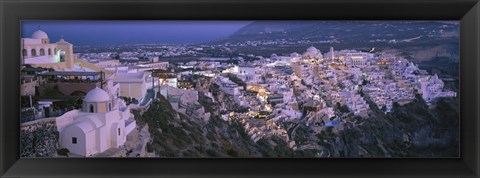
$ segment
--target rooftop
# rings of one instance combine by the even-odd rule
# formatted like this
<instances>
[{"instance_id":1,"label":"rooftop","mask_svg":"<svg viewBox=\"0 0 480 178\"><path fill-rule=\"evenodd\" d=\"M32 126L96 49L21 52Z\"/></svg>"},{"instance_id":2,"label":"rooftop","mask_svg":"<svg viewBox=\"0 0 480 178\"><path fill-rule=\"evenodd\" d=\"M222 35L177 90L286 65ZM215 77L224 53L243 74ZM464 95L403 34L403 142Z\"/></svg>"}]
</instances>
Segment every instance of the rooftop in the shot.
<instances>
[{"instance_id":1,"label":"rooftop","mask_svg":"<svg viewBox=\"0 0 480 178\"><path fill-rule=\"evenodd\" d=\"M37 75L44 76L94 76L99 75L103 72L88 72L70 71L53 71L49 72L43 73Z\"/></svg>"},{"instance_id":2,"label":"rooftop","mask_svg":"<svg viewBox=\"0 0 480 178\"><path fill-rule=\"evenodd\" d=\"M126 78L131 78L142 79L144 77L145 73L117 73L118 78L119 77Z\"/></svg>"}]
</instances>

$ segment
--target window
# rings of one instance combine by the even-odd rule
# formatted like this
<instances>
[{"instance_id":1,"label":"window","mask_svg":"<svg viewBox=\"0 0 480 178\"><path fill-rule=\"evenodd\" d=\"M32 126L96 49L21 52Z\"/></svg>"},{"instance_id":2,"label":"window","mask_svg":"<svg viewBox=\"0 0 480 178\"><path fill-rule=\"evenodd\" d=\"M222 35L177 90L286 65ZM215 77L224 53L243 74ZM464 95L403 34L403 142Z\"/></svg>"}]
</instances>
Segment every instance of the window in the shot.
<instances>
[{"instance_id":1,"label":"window","mask_svg":"<svg viewBox=\"0 0 480 178\"><path fill-rule=\"evenodd\" d=\"M72 137L72 144L77 144L77 138L76 137Z\"/></svg>"},{"instance_id":2,"label":"window","mask_svg":"<svg viewBox=\"0 0 480 178\"><path fill-rule=\"evenodd\" d=\"M45 55L45 51L42 47L40 50L40 56L44 56Z\"/></svg>"},{"instance_id":3,"label":"window","mask_svg":"<svg viewBox=\"0 0 480 178\"><path fill-rule=\"evenodd\" d=\"M23 56L27 56L27 51L28 50L24 49L22 51Z\"/></svg>"},{"instance_id":4,"label":"window","mask_svg":"<svg viewBox=\"0 0 480 178\"><path fill-rule=\"evenodd\" d=\"M94 113L94 107L92 103L90 106L89 112L90 111L92 113Z\"/></svg>"},{"instance_id":5,"label":"window","mask_svg":"<svg viewBox=\"0 0 480 178\"><path fill-rule=\"evenodd\" d=\"M48 51L48 55L53 55L51 53L51 49L49 47Z\"/></svg>"},{"instance_id":6,"label":"window","mask_svg":"<svg viewBox=\"0 0 480 178\"><path fill-rule=\"evenodd\" d=\"M109 103L109 111L113 110L112 109L111 103Z\"/></svg>"},{"instance_id":7,"label":"window","mask_svg":"<svg viewBox=\"0 0 480 178\"><path fill-rule=\"evenodd\" d=\"M118 135L120 135L120 128L118 128Z\"/></svg>"},{"instance_id":8,"label":"window","mask_svg":"<svg viewBox=\"0 0 480 178\"><path fill-rule=\"evenodd\" d=\"M37 50L33 49L31 51L31 56L36 56L36 51Z\"/></svg>"}]
</instances>

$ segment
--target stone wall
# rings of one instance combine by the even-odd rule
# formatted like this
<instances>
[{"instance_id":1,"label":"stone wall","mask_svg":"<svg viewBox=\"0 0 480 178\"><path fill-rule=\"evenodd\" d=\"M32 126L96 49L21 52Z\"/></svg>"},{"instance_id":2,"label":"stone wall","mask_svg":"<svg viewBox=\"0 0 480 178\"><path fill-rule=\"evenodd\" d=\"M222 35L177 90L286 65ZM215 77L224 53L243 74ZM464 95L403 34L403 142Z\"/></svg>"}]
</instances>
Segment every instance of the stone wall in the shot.
<instances>
[{"instance_id":1,"label":"stone wall","mask_svg":"<svg viewBox=\"0 0 480 178\"><path fill-rule=\"evenodd\" d=\"M56 83L51 83L43 84L38 87L39 93L40 95L44 95L46 90L51 89L52 89L56 86L57 86L59 91L63 94L67 96L68 96L75 92L80 91L85 93L85 94L96 87L100 87L100 83L75 83L60 82Z\"/></svg>"},{"instance_id":2,"label":"stone wall","mask_svg":"<svg viewBox=\"0 0 480 178\"><path fill-rule=\"evenodd\" d=\"M52 157L57 156L57 150L59 146L58 142L59 138L59 133L57 130L55 123L55 118L47 118L43 119L34 121L21 124L20 135L20 157Z\"/></svg>"}]
</instances>

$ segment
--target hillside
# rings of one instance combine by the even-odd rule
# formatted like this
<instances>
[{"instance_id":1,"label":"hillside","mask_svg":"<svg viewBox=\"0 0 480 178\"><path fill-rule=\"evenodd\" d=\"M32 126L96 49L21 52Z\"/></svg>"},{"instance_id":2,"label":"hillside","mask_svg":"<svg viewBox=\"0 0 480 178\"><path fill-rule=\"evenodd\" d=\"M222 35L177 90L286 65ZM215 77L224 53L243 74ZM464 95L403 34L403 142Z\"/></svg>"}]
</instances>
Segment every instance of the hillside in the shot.
<instances>
[{"instance_id":1,"label":"hillside","mask_svg":"<svg viewBox=\"0 0 480 178\"><path fill-rule=\"evenodd\" d=\"M278 137L274 136L262 138L256 144L252 141L241 124L235 121L226 122L214 115L208 122L188 117L175 111L164 97L160 95L159 99L153 102L151 108L142 115L136 114L138 121L148 123L153 140L148 147L149 152L155 151L158 157L319 157L451 157L455 157L459 152L459 143L456 139L459 135L458 124L459 112L457 99L443 99L438 102L436 108L430 110L423 99L417 97L415 101L404 106L395 105L393 113L385 114L373 105L368 118L355 118L357 121L345 123L343 131L333 131L331 127L316 135L311 129L303 123L306 119L299 122L298 128L293 130L298 150L290 149L285 141ZM218 107L218 103L204 102L204 106L210 106L209 110L213 112L212 108ZM224 102L230 99L225 97ZM284 123L288 125L296 123Z\"/></svg>"},{"instance_id":2,"label":"hillside","mask_svg":"<svg viewBox=\"0 0 480 178\"><path fill-rule=\"evenodd\" d=\"M187 117L181 113L177 113L163 96L159 94L159 98L153 102L149 110L142 115L135 114L138 121L148 123L151 135L153 141L147 146L147 150L151 152L155 150L158 157L256 157L269 156L276 157L292 153L286 146L285 142L277 138L268 139L279 145L272 148L266 140L262 140L255 144L249 137L241 124L234 122L229 123L218 118L212 118L209 122ZM213 103L208 104L214 107Z\"/></svg>"},{"instance_id":3,"label":"hillside","mask_svg":"<svg viewBox=\"0 0 480 178\"><path fill-rule=\"evenodd\" d=\"M280 45L230 46L231 50L241 53L252 53L256 55L269 56L273 53L287 55L293 52L301 53L307 48L312 45L324 52L328 51L331 46L337 49L346 49L369 50L375 47L377 51L388 50L393 50L404 55L417 62L427 61L439 57L447 57L453 61L458 62L459 58L459 24L455 22L419 21L256 21L240 29L227 38L214 42L219 44L226 43L243 43L249 41L284 41Z\"/></svg>"},{"instance_id":4,"label":"hillside","mask_svg":"<svg viewBox=\"0 0 480 178\"><path fill-rule=\"evenodd\" d=\"M420 97L413 102L404 106L394 105L394 111L390 114L386 114L373 107L370 117L357 121L358 124L353 124L347 123L346 129L336 134L328 131L323 134L316 135L320 141L318 144L325 146L333 157L438 157L457 157L459 154L459 143L457 138L459 137L459 124L458 120L459 116L458 103L458 99L441 99L438 103L435 109L430 109Z\"/></svg>"}]
</instances>

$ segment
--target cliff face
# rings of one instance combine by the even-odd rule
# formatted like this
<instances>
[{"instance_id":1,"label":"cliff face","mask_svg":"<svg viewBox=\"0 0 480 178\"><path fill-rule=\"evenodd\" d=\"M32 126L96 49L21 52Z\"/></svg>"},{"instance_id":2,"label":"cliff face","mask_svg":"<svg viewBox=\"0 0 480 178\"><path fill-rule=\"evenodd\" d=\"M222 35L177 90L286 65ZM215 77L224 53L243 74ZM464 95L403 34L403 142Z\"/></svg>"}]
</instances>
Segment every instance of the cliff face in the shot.
<instances>
[{"instance_id":1,"label":"cliff face","mask_svg":"<svg viewBox=\"0 0 480 178\"><path fill-rule=\"evenodd\" d=\"M206 108L206 112L212 112L211 118L207 121L190 117L176 112L161 94L157 100L153 101L151 107L142 115L135 113L137 121L147 123L152 140L147 146L148 152L155 152L157 157L455 157L459 156L459 98L445 98L438 101L435 108L430 109L423 100L418 96L414 102L402 106L394 105L392 114L386 114L374 107L367 118L354 118L355 122L343 124L343 130L339 131L334 128L328 128L317 134L303 122L309 118L301 120L297 123L285 123L285 125L294 125L296 129L287 129L294 138L297 150L290 149L285 141L275 136L265 137L254 143L246 132L242 124L233 121L227 122L219 119L218 112L222 102L224 107L234 110L236 106L232 97L219 91L212 85L211 91L213 92L216 102L203 95L199 95L200 103ZM59 136L54 121L39 123L21 128L21 157L48 157L57 156Z\"/></svg>"},{"instance_id":2,"label":"cliff face","mask_svg":"<svg viewBox=\"0 0 480 178\"><path fill-rule=\"evenodd\" d=\"M284 141L278 138L274 137L263 139L256 143L252 141L241 124L234 121L228 122L220 119L217 112L222 105L218 102L214 102L206 96L200 95L200 102L206 108L206 112L212 112L211 118L207 121L190 117L176 112L161 94L159 98L153 102L150 108L142 116L135 112L135 117L138 121L148 123L152 141L149 145L151 151L155 150L156 157L276 157L290 155L294 152L289 149ZM223 94L216 90L212 84L216 101L220 101L224 102L225 107L230 108L234 107L233 103L233 98L229 95ZM277 146L271 146L272 143Z\"/></svg>"},{"instance_id":3,"label":"cliff face","mask_svg":"<svg viewBox=\"0 0 480 178\"><path fill-rule=\"evenodd\" d=\"M151 108L142 115L136 114L136 118L141 122L145 122L149 124L149 129L152 139L151 146L156 152L158 157L219 157L244 156L249 155L242 150L249 150L240 147L248 145L249 140L241 138L240 128L235 125L231 125L219 119L212 119L207 122L201 119L192 118L177 112L172 108L167 100L160 94L159 99L152 102ZM241 142L233 142L238 139Z\"/></svg>"},{"instance_id":4,"label":"cliff face","mask_svg":"<svg viewBox=\"0 0 480 178\"><path fill-rule=\"evenodd\" d=\"M418 98L415 102L402 106L395 106L392 114L384 114L380 112L371 113L372 117L366 118L357 126L349 125L342 131L337 134L327 132L317 136L321 137L333 157L439 157L459 157L459 115L458 100L454 99L441 99L437 104L436 108L430 109Z\"/></svg>"},{"instance_id":5,"label":"cliff face","mask_svg":"<svg viewBox=\"0 0 480 178\"><path fill-rule=\"evenodd\" d=\"M166 99L160 95L159 99L153 102L149 110L141 116L135 116L139 121L148 123L152 137L151 150L154 149L157 157L293 157L427 157L457 157L459 153L459 103L458 98L447 98L439 100L435 108L430 109L423 100L419 97L413 102L403 106L395 105L392 113L386 114L374 106L368 117L362 118L356 117L353 122L343 123L343 130L339 130L333 127L328 127L318 134L305 124L306 118L297 122L290 122L284 123L290 135L296 135L292 138L296 144L296 150L290 148L285 141L276 136L265 137L254 143L245 131L245 129L241 124L234 121L226 122L218 117L218 111L221 106L221 102L213 102L205 96L200 95L200 103L207 107L206 112L212 112L211 120L207 121L188 117L173 110ZM223 94L213 88L213 92L216 101L221 101L226 109L236 106L229 101L233 101L230 95Z\"/></svg>"}]
</instances>

